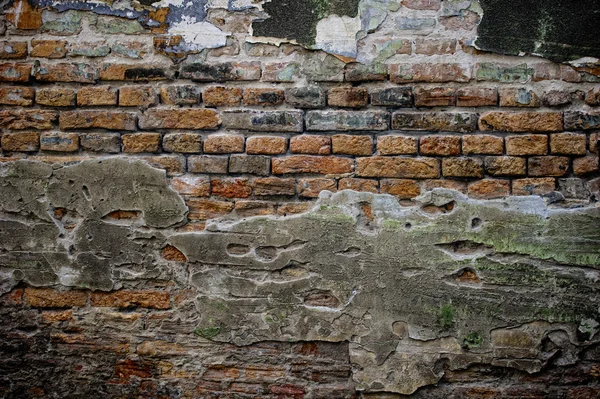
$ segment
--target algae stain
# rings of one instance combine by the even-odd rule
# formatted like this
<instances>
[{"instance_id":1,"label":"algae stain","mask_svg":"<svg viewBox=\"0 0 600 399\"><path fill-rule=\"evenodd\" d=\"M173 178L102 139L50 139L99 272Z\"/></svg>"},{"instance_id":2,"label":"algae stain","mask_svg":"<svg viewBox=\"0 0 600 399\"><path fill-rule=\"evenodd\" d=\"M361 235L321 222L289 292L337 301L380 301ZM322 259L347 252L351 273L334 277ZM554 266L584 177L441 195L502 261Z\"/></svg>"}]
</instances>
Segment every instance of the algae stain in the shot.
<instances>
[{"instance_id":1,"label":"algae stain","mask_svg":"<svg viewBox=\"0 0 600 399\"><path fill-rule=\"evenodd\" d=\"M221 331L221 328L217 326L210 326L212 327L198 328L194 329L194 333L199 336L207 339L211 339L218 335Z\"/></svg>"},{"instance_id":2,"label":"algae stain","mask_svg":"<svg viewBox=\"0 0 600 399\"><path fill-rule=\"evenodd\" d=\"M454 318L455 310L451 304L446 304L448 305L444 305L440 308L439 315L439 323L441 327L445 330L452 328L454 324Z\"/></svg>"}]
</instances>

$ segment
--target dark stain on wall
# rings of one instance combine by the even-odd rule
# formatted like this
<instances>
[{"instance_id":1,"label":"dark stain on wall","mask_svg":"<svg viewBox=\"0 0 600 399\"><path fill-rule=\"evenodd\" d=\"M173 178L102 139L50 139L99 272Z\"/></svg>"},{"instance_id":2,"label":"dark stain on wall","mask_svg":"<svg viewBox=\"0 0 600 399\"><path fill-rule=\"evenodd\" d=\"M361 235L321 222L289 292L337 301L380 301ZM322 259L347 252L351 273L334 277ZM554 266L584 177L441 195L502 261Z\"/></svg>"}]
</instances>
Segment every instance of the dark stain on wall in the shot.
<instances>
[{"instance_id":1,"label":"dark stain on wall","mask_svg":"<svg viewBox=\"0 0 600 399\"><path fill-rule=\"evenodd\" d=\"M561 0L557 1L533 0L520 2L511 0L479 0L483 11L483 18L478 29L478 37L475 44L480 49L504 54L515 55L522 53L530 53L540 55L555 61L564 62L588 56L595 57L600 57L600 37L599 33L600 19L600 2L596 0Z\"/></svg>"},{"instance_id":2,"label":"dark stain on wall","mask_svg":"<svg viewBox=\"0 0 600 399\"><path fill-rule=\"evenodd\" d=\"M270 17L263 21L253 22L253 36L261 36L281 38L295 40L300 44L309 46L315 44L316 30L317 23L322 19L330 15L356 17L358 13L358 6L359 0L275 0L264 4L264 10Z\"/></svg>"}]
</instances>

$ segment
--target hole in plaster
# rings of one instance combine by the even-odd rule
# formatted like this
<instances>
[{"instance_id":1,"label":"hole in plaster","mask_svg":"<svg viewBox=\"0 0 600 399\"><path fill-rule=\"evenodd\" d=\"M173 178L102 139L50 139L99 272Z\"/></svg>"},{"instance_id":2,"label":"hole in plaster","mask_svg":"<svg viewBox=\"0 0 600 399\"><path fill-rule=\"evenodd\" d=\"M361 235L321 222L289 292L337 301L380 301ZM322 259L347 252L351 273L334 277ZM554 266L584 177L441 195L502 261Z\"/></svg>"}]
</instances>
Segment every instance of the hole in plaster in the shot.
<instances>
[{"instance_id":1,"label":"hole in plaster","mask_svg":"<svg viewBox=\"0 0 600 399\"><path fill-rule=\"evenodd\" d=\"M483 221L479 218L476 217L471 220L471 228L475 229L480 227L482 225Z\"/></svg>"},{"instance_id":2,"label":"hole in plaster","mask_svg":"<svg viewBox=\"0 0 600 399\"><path fill-rule=\"evenodd\" d=\"M404 229L410 230L412 228L412 224L410 223L406 223L404 227L406 228Z\"/></svg>"},{"instance_id":3,"label":"hole in plaster","mask_svg":"<svg viewBox=\"0 0 600 399\"><path fill-rule=\"evenodd\" d=\"M474 270L469 268L467 268L460 270L457 274L455 280L459 282L468 283L480 283L481 281Z\"/></svg>"},{"instance_id":4,"label":"hole in plaster","mask_svg":"<svg viewBox=\"0 0 600 399\"><path fill-rule=\"evenodd\" d=\"M242 244L229 244L226 249L226 250L229 255L236 256L244 255L250 252L250 247L246 245Z\"/></svg>"},{"instance_id":5,"label":"hole in plaster","mask_svg":"<svg viewBox=\"0 0 600 399\"><path fill-rule=\"evenodd\" d=\"M87 201L90 201L91 199L91 194L90 196L89 188L85 185L82 186L82 191L83 195Z\"/></svg>"},{"instance_id":6,"label":"hole in plaster","mask_svg":"<svg viewBox=\"0 0 600 399\"><path fill-rule=\"evenodd\" d=\"M328 290L319 290L308 293L304 298L304 304L308 306L326 307L333 308L338 307L340 303L338 299L334 296L332 292Z\"/></svg>"}]
</instances>

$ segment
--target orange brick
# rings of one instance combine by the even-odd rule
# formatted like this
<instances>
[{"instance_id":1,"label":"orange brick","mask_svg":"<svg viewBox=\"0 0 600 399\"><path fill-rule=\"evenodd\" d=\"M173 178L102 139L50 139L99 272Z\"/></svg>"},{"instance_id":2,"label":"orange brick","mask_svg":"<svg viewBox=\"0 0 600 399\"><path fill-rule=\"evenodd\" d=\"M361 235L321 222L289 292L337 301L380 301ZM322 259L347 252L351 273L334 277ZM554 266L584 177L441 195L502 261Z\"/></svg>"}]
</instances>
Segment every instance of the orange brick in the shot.
<instances>
[{"instance_id":1,"label":"orange brick","mask_svg":"<svg viewBox=\"0 0 600 399\"><path fill-rule=\"evenodd\" d=\"M41 88L37 90L35 98L36 103L40 105L59 107L64 107L75 106L76 100L76 94L74 90L69 89L57 88L52 87L50 88Z\"/></svg>"},{"instance_id":2,"label":"orange brick","mask_svg":"<svg viewBox=\"0 0 600 399\"><path fill-rule=\"evenodd\" d=\"M10 63L0 64L0 82L29 82L32 70L32 65L28 64Z\"/></svg>"},{"instance_id":3,"label":"orange brick","mask_svg":"<svg viewBox=\"0 0 600 399\"><path fill-rule=\"evenodd\" d=\"M285 203L279 204L277 210L277 214L281 216L285 216L295 214L303 213L309 211L315 204L311 202L294 202L292 203Z\"/></svg>"},{"instance_id":4,"label":"orange brick","mask_svg":"<svg viewBox=\"0 0 600 399\"><path fill-rule=\"evenodd\" d=\"M342 87L330 89L328 93L328 106L358 108L366 106L368 103L368 91L364 88Z\"/></svg>"},{"instance_id":5,"label":"orange brick","mask_svg":"<svg viewBox=\"0 0 600 399\"><path fill-rule=\"evenodd\" d=\"M540 102L539 98L536 93L530 90L522 88L504 88L500 90L500 107L540 107Z\"/></svg>"},{"instance_id":6,"label":"orange brick","mask_svg":"<svg viewBox=\"0 0 600 399\"><path fill-rule=\"evenodd\" d=\"M456 105L460 107L472 107L495 106L498 104L498 96L497 89L493 88L461 88L457 90L456 97Z\"/></svg>"},{"instance_id":7,"label":"orange brick","mask_svg":"<svg viewBox=\"0 0 600 399\"><path fill-rule=\"evenodd\" d=\"M446 158L442 159L442 171L444 177L461 177L482 178L484 174L483 171L483 163L481 159L477 158L459 157L461 158Z\"/></svg>"},{"instance_id":8,"label":"orange brick","mask_svg":"<svg viewBox=\"0 0 600 399\"><path fill-rule=\"evenodd\" d=\"M276 204L273 202L264 201L244 200L237 200L235 204L235 212L238 217L246 217L257 216L274 215L276 212Z\"/></svg>"},{"instance_id":9,"label":"orange brick","mask_svg":"<svg viewBox=\"0 0 600 399\"><path fill-rule=\"evenodd\" d=\"M183 262L187 262L187 258L179 249L174 246L170 245L165 246L161 251L161 257L165 259L170 261Z\"/></svg>"},{"instance_id":10,"label":"orange brick","mask_svg":"<svg viewBox=\"0 0 600 399\"><path fill-rule=\"evenodd\" d=\"M402 199L408 199L413 198L421 194L421 190L420 186L416 181L412 180L404 179L382 179L380 183L381 187L380 188L381 193L385 193L393 195L398 197Z\"/></svg>"},{"instance_id":11,"label":"orange brick","mask_svg":"<svg viewBox=\"0 0 600 399\"><path fill-rule=\"evenodd\" d=\"M95 87L84 87L80 89L77 93L77 106L94 106L117 105L117 90L111 86L97 86Z\"/></svg>"},{"instance_id":12,"label":"orange brick","mask_svg":"<svg viewBox=\"0 0 600 399\"><path fill-rule=\"evenodd\" d=\"M156 168L163 169L166 171L167 176L171 176L180 175L185 173L186 165L186 158L182 156L176 155L154 155L150 156L140 156L139 158L144 160L152 166Z\"/></svg>"},{"instance_id":13,"label":"orange brick","mask_svg":"<svg viewBox=\"0 0 600 399\"><path fill-rule=\"evenodd\" d=\"M370 136L349 135L341 134L332 136L332 149L334 154L358 155L371 155L373 152L373 142Z\"/></svg>"},{"instance_id":14,"label":"orange brick","mask_svg":"<svg viewBox=\"0 0 600 399\"><path fill-rule=\"evenodd\" d=\"M163 138L163 150L166 152L193 153L200 153L202 150L202 136L196 133L166 133Z\"/></svg>"},{"instance_id":15,"label":"orange brick","mask_svg":"<svg viewBox=\"0 0 600 399\"><path fill-rule=\"evenodd\" d=\"M478 181L469 184L467 193L469 197L477 199L493 199L498 198L505 197L510 195L510 182L506 180L485 179Z\"/></svg>"},{"instance_id":16,"label":"orange brick","mask_svg":"<svg viewBox=\"0 0 600 399\"><path fill-rule=\"evenodd\" d=\"M71 152L78 151L79 147L79 135L75 133L49 132L45 132L41 134L40 141L40 149L44 151Z\"/></svg>"},{"instance_id":17,"label":"orange brick","mask_svg":"<svg viewBox=\"0 0 600 399\"><path fill-rule=\"evenodd\" d=\"M540 176L563 176L568 173L570 160L566 157L552 156L542 156L538 157L533 157L528 159L528 172L529 176L537 177Z\"/></svg>"},{"instance_id":18,"label":"orange brick","mask_svg":"<svg viewBox=\"0 0 600 399\"><path fill-rule=\"evenodd\" d=\"M234 203L225 201L221 201L209 199L187 199L186 204L189 209L188 220L204 220L222 216L230 213L234 208Z\"/></svg>"},{"instance_id":19,"label":"orange brick","mask_svg":"<svg viewBox=\"0 0 600 399\"><path fill-rule=\"evenodd\" d=\"M377 154L382 155L412 155L417 154L418 143L417 138L397 135L390 135L386 136L377 137Z\"/></svg>"},{"instance_id":20,"label":"orange brick","mask_svg":"<svg viewBox=\"0 0 600 399\"><path fill-rule=\"evenodd\" d=\"M546 135L521 135L517 136L510 136L506 137L506 151L508 155L522 156L527 155L543 155L547 154L548 148L548 139Z\"/></svg>"},{"instance_id":21,"label":"orange brick","mask_svg":"<svg viewBox=\"0 0 600 399\"><path fill-rule=\"evenodd\" d=\"M211 182L212 191L212 195L217 196L228 198L246 198L250 196L252 192L248 179L242 178L224 178L220 179L212 179Z\"/></svg>"},{"instance_id":22,"label":"orange brick","mask_svg":"<svg viewBox=\"0 0 600 399\"><path fill-rule=\"evenodd\" d=\"M64 58L66 55L66 46L67 42L63 40L31 40L32 49L30 52L30 57L51 58Z\"/></svg>"},{"instance_id":23,"label":"orange brick","mask_svg":"<svg viewBox=\"0 0 600 399\"><path fill-rule=\"evenodd\" d=\"M197 108L163 109L154 108L146 111L139 117L139 125L141 129L180 129L203 130L213 130L218 128L221 123L221 117L216 111L211 109Z\"/></svg>"},{"instance_id":24,"label":"orange brick","mask_svg":"<svg viewBox=\"0 0 600 399\"><path fill-rule=\"evenodd\" d=\"M559 133L550 135L550 148L552 154L579 155L585 155L587 151L586 150L587 143L586 142L586 134L570 133Z\"/></svg>"},{"instance_id":25,"label":"orange brick","mask_svg":"<svg viewBox=\"0 0 600 399\"><path fill-rule=\"evenodd\" d=\"M0 87L0 105L4 105L27 106L32 105L34 97L35 90L33 88L13 86L14 87Z\"/></svg>"},{"instance_id":26,"label":"orange brick","mask_svg":"<svg viewBox=\"0 0 600 399\"><path fill-rule=\"evenodd\" d=\"M210 183L209 179L205 177L191 176L182 176L180 177L176 177L171 180L171 187L180 194L184 195L188 195L198 197L210 197Z\"/></svg>"},{"instance_id":27,"label":"orange brick","mask_svg":"<svg viewBox=\"0 0 600 399\"><path fill-rule=\"evenodd\" d=\"M5 133L1 136L0 141L1 146L3 151L12 152L12 151L19 152L34 152L38 150L40 145L40 138L39 133L35 132L19 132L17 133Z\"/></svg>"},{"instance_id":28,"label":"orange brick","mask_svg":"<svg viewBox=\"0 0 600 399\"><path fill-rule=\"evenodd\" d=\"M575 158L573 161L573 171L575 175L582 175L591 173L599 171L599 158L596 154L580 158Z\"/></svg>"},{"instance_id":29,"label":"orange brick","mask_svg":"<svg viewBox=\"0 0 600 399\"><path fill-rule=\"evenodd\" d=\"M132 133L122 135L123 152L130 153L159 152L160 140L161 137L159 133Z\"/></svg>"},{"instance_id":30,"label":"orange brick","mask_svg":"<svg viewBox=\"0 0 600 399\"><path fill-rule=\"evenodd\" d=\"M294 153L320 155L326 155L331 153L331 138L327 136L315 135L309 135L305 134L303 135L295 136L290 139L290 152Z\"/></svg>"},{"instance_id":31,"label":"orange brick","mask_svg":"<svg viewBox=\"0 0 600 399\"><path fill-rule=\"evenodd\" d=\"M230 153L238 153L244 151L244 137L240 135L228 134L213 134L215 135L210 135L205 139L204 146L204 152L209 153L223 154Z\"/></svg>"},{"instance_id":32,"label":"orange brick","mask_svg":"<svg viewBox=\"0 0 600 399\"><path fill-rule=\"evenodd\" d=\"M556 186L555 178L525 178L523 179L517 179L512 181L512 195L542 195L547 194L555 190Z\"/></svg>"},{"instance_id":33,"label":"orange brick","mask_svg":"<svg viewBox=\"0 0 600 399\"><path fill-rule=\"evenodd\" d=\"M339 180L338 185L339 190L343 190L348 189L361 192L366 192L377 193L379 184L377 180L366 179L356 178L343 178Z\"/></svg>"},{"instance_id":34,"label":"orange brick","mask_svg":"<svg viewBox=\"0 0 600 399\"><path fill-rule=\"evenodd\" d=\"M354 161L348 158L319 156L297 155L278 158L273 158L272 163L272 174L306 173L329 174L336 174L351 173L354 169Z\"/></svg>"},{"instance_id":35,"label":"orange brick","mask_svg":"<svg viewBox=\"0 0 600 399\"><path fill-rule=\"evenodd\" d=\"M430 136L424 136L420 138L420 142L419 151L421 155L451 156L456 156L460 154L461 150L461 138L457 136L448 136L432 135Z\"/></svg>"},{"instance_id":36,"label":"orange brick","mask_svg":"<svg viewBox=\"0 0 600 399\"><path fill-rule=\"evenodd\" d=\"M228 106L235 106L239 105L242 99L242 89L238 88L232 88L222 87L210 87L204 90L202 94L202 99L205 105L209 107Z\"/></svg>"},{"instance_id":37,"label":"orange brick","mask_svg":"<svg viewBox=\"0 0 600 399\"><path fill-rule=\"evenodd\" d=\"M119 89L119 106L130 106L149 107L158 103L158 95L155 89L149 86L124 86Z\"/></svg>"},{"instance_id":38,"label":"orange brick","mask_svg":"<svg viewBox=\"0 0 600 399\"><path fill-rule=\"evenodd\" d=\"M425 107L448 106L454 106L456 103L456 89L447 87L437 87L435 88L417 88L414 90L415 102L415 107Z\"/></svg>"},{"instance_id":39,"label":"orange brick","mask_svg":"<svg viewBox=\"0 0 600 399\"><path fill-rule=\"evenodd\" d=\"M267 177L263 178L256 178L252 180L253 194L257 196L275 196L273 195L294 196L296 193L296 183L295 179L285 179L274 177Z\"/></svg>"},{"instance_id":40,"label":"orange brick","mask_svg":"<svg viewBox=\"0 0 600 399\"><path fill-rule=\"evenodd\" d=\"M243 99L244 105L253 106L275 106L283 103L284 99L284 94L283 90L275 89L270 89L252 88L250 89L245 89L243 92Z\"/></svg>"},{"instance_id":41,"label":"orange brick","mask_svg":"<svg viewBox=\"0 0 600 399\"><path fill-rule=\"evenodd\" d=\"M479 119L479 129L483 131L530 132L555 132L563 130L563 116L561 112L509 112L491 111L482 114Z\"/></svg>"},{"instance_id":42,"label":"orange brick","mask_svg":"<svg viewBox=\"0 0 600 399\"><path fill-rule=\"evenodd\" d=\"M488 135L466 135L462 137L462 152L466 155L493 155L502 154L504 149L504 140L500 137Z\"/></svg>"},{"instance_id":43,"label":"orange brick","mask_svg":"<svg viewBox=\"0 0 600 399\"><path fill-rule=\"evenodd\" d=\"M431 180L425 180L423 183L423 191L430 191L436 188L442 188L455 190L461 192L466 193L467 189L467 183L462 181L451 180L445 179L435 179Z\"/></svg>"},{"instance_id":44,"label":"orange brick","mask_svg":"<svg viewBox=\"0 0 600 399\"><path fill-rule=\"evenodd\" d=\"M156 65L138 64L122 64L106 63L101 66L99 72L98 76L100 80L111 81L147 81L164 80L170 77L161 66Z\"/></svg>"},{"instance_id":45,"label":"orange brick","mask_svg":"<svg viewBox=\"0 0 600 399\"><path fill-rule=\"evenodd\" d=\"M59 291L49 288L26 288L24 292L24 302L28 305L33 307L48 308L57 308L80 307L85 306L87 301L88 293L87 291L72 290L68 291Z\"/></svg>"},{"instance_id":46,"label":"orange brick","mask_svg":"<svg viewBox=\"0 0 600 399\"><path fill-rule=\"evenodd\" d=\"M317 198L320 192L325 190L333 192L337 192L337 183L335 179L329 179L318 178L314 179L300 179L298 182L298 192L300 197L309 198Z\"/></svg>"},{"instance_id":47,"label":"orange brick","mask_svg":"<svg viewBox=\"0 0 600 399\"><path fill-rule=\"evenodd\" d=\"M64 63L54 64L44 63L40 66L36 66L33 71L35 80L42 82L64 82L87 83L95 83L97 79L97 72L94 66L84 63Z\"/></svg>"},{"instance_id":48,"label":"orange brick","mask_svg":"<svg viewBox=\"0 0 600 399\"><path fill-rule=\"evenodd\" d=\"M124 308L137 307L159 309L168 309L171 307L169 294L167 292L155 291L141 291L119 290L121 291L107 292L92 292L90 295L90 305L98 307L111 307Z\"/></svg>"},{"instance_id":49,"label":"orange brick","mask_svg":"<svg viewBox=\"0 0 600 399\"><path fill-rule=\"evenodd\" d=\"M0 41L0 59L22 59L27 57L28 46L27 42L23 41L8 41Z\"/></svg>"},{"instance_id":50,"label":"orange brick","mask_svg":"<svg viewBox=\"0 0 600 399\"><path fill-rule=\"evenodd\" d=\"M54 120L55 122L59 114L53 111L43 110L34 110L18 109L6 110L0 110L0 126L5 129L18 130L34 129L39 130L47 130L52 129Z\"/></svg>"},{"instance_id":51,"label":"orange brick","mask_svg":"<svg viewBox=\"0 0 600 399\"><path fill-rule=\"evenodd\" d=\"M282 154L286 153L287 149L287 138L283 137L273 136L255 136L249 137L246 141L246 153L251 154L262 154L269 155Z\"/></svg>"},{"instance_id":52,"label":"orange brick","mask_svg":"<svg viewBox=\"0 0 600 399\"><path fill-rule=\"evenodd\" d=\"M440 165L439 160L432 158L428 158L422 157L418 158L373 156L374 157L361 158L357 158L356 173L358 177L387 177L410 178L437 178L440 174Z\"/></svg>"},{"instance_id":53,"label":"orange brick","mask_svg":"<svg viewBox=\"0 0 600 399\"><path fill-rule=\"evenodd\" d=\"M493 176L521 176L526 174L526 162L525 158L506 156L490 156L485 158L485 168L487 173Z\"/></svg>"},{"instance_id":54,"label":"orange brick","mask_svg":"<svg viewBox=\"0 0 600 399\"><path fill-rule=\"evenodd\" d=\"M81 129L94 128L99 128L111 130L127 130L132 131L137 129L136 122L136 114L119 111L84 111L79 110L75 111L68 111L60 113L59 123L61 130Z\"/></svg>"}]
</instances>

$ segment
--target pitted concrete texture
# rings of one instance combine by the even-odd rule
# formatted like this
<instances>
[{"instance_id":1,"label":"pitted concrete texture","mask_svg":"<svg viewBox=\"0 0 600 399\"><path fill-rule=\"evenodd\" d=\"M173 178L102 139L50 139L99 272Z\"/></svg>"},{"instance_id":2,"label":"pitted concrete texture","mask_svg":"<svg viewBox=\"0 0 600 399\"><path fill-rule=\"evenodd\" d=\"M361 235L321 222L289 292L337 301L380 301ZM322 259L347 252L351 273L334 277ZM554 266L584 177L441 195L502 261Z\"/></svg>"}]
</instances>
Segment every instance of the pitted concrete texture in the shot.
<instances>
[{"instance_id":1,"label":"pitted concrete texture","mask_svg":"<svg viewBox=\"0 0 600 399\"><path fill-rule=\"evenodd\" d=\"M185 290L194 300L189 303L173 301L170 313L161 316L163 325L177 325L177 340L193 337L241 346L268 341L323 341L348 343L352 382L359 391L411 394L419 388L437 383L446 370L460 370L472 365L490 365L536 373L550 364L577 365L586 349L598 344L600 251L600 208L591 206L572 209L550 208L541 197L512 197L504 200L476 201L452 191L438 189L421 195L412 206L401 206L393 196L345 191L334 194L324 191L312 211L291 217L255 217L237 220L213 220L203 232L179 233L172 228L184 223L187 210L181 198L167 184L164 173L141 162L107 158L55 169L38 162L20 161L4 165L1 176L0 259L1 293L8 292L18 284L105 290L153 285L166 291ZM167 261L158 254L165 246L184 255L186 263ZM149 329L145 334L160 334Z\"/></svg>"}]
</instances>

